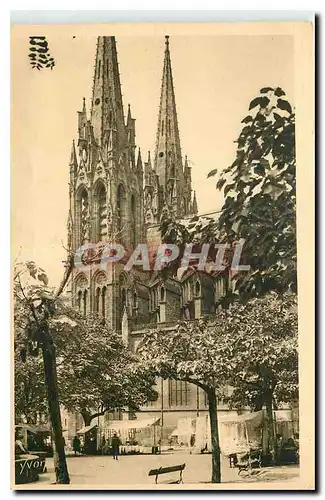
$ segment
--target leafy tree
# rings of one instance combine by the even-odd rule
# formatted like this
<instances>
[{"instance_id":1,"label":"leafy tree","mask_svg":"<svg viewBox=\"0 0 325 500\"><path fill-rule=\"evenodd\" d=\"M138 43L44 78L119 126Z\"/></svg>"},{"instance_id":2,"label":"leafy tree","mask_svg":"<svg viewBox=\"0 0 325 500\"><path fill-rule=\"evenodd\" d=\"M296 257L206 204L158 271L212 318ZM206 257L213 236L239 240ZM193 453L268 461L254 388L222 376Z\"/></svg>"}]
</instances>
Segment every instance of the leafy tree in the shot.
<instances>
[{"instance_id":1,"label":"leafy tree","mask_svg":"<svg viewBox=\"0 0 325 500\"><path fill-rule=\"evenodd\" d=\"M244 243L241 264L250 264L250 271L233 273L231 278L236 286L230 288L224 302L226 306L235 300L245 301L252 297L262 295L272 290L282 293L288 290L295 292L297 280L296 265L296 214L295 139L295 115L282 89L278 88L264 87L256 98L251 101L248 114L242 121L243 127L236 142L237 146L236 157L232 165L222 171L216 187L224 193L225 201L220 213L215 217L194 217L188 221L175 221L167 213L163 218L160 229L164 242L176 244L180 247L180 256L163 270L164 273L176 274L186 243L194 243L193 251L199 252L204 242L211 245L208 260L215 261L216 251L211 247L216 243L229 244L225 257L225 274L229 273L231 265L234 246L238 243ZM207 176L212 177L217 174L218 169L213 169Z\"/></svg>"},{"instance_id":2,"label":"leafy tree","mask_svg":"<svg viewBox=\"0 0 325 500\"><path fill-rule=\"evenodd\" d=\"M62 312L57 320L54 315L51 325L52 332L58 355L57 367L60 392L60 400L67 410L80 412L83 417L85 425L88 426L94 418L107 412L122 409L126 407L131 411L135 411L148 402L156 399L158 395L154 388L154 376L141 366L137 357L123 343L120 336L105 326L100 318L93 315L83 317L73 309L64 309L66 319L61 320Z\"/></svg>"},{"instance_id":3,"label":"leafy tree","mask_svg":"<svg viewBox=\"0 0 325 500\"><path fill-rule=\"evenodd\" d=\"M54 57L51 57L49 50L48 43L45 36L29 36L29 53L28 57L30 58L30 63L33 69L35 68L39 70L43 68L49 68L52 70L55 65Z\"/></svg>"},{"instance_id":4,"label":"leafy tree","mask_svg":"<svg viewBox=\"0 0 325 500\"><path fill-rule=\"evenodd\" d=\"M123 344L119 335L109 330L99 318L90 316L83 318L70 309L62 322L62 315L53 317L51 324L51 329L57 352L57 366L58 384L60 388L60 403L64 405L67 410L74 412L80 412L84 419L84 423L87 427L94 418L106 412L128 407L130 411L135 411L148 402L157 399L157 392L153 389L154 383L154 377L142 369L136 356ZM46 412L46 394L43 373L43 367L40 358L36 356L26 356L22 362L21 351L15 350L15 390L16 414L25 416L30 423L35 422L37 412Z\"/></svg>"},{"instance_id":5,"label":"leafy tree","mask_svg":"<svg viewBox=\"0 0 325 500\"><path fill-rule=\"evenodd\" d=\"M26 361L27 355L37 356L40 349L42 353L44 370L44 378L47 397L48 409L52 427L55 448L54 453L54 462L57 484L69 484L70 480L67 467L65 454L60 411L60 405L58 397L56 362L56 352L50 328L50 319L55 313L58 300L71 274L73 267L73 255L69 253L67 263L61 283L56 291L48 287L48 279L45 272L32 261L17 264L14 271L15 323L19 327L21 334L16 340L14 347L22 362Z\"/></svg>"},{"instance_id":6,"label":"leafy tree","mask_svg":"<svg viewBox=\"0 0 325 500\"><path fill-rule=\"evenodd\" d=\"M224 191L225 199L217 225L219 242L232 243L241 240L245 240L244 259L251 267L251 272L238 273L235 277L237 292L242 300L274 290L281 293L287 290L296 291L296 203L295 116L282 88L264 87L256 98L251 101L248 114L242 121L243 127L237 141L236 158L232 165L223 170L217 184L217 188Z\"/></svg>"},{"instance_id":7,"label":"leafy tree","mask_svg":"<svg viewBox=\"0 0 325 500\"><path fill-rule=\"evenodd\" d=\"M138 348L137 352L141 357L145 366L151 370L155 370L157 375L167 379L174 379L183 380L196 385L206 392L208 400L210 418L212 453L212 482L217 483L221 482L220 457L220 451L217 418L217 402L218 392L223 386L228 378L225 362L224 351L225 347L222 336L216 333L216 329L212 328L203 321L181 323L171 332L167 334L162 330L157 330L145 334Z\"/></svg>"},{"instance_id":8,"label":"leafy tree","mask_svg":"<svg viewBox=\"0 0 325 500\"><path fill-rule=\"evenodd\" d=\"M270 447L273 447L272 398L281 402L290 401L297 396L298 371L297 338L297 313L295 296L289 295L281 297L272 292L263 298L253 299L244 304L236 302L227 309L221 309L213 321L207 322L203 320L181 323L167 336L163 330L146 333L138 348L138 352L146 366L153 370L161 377L187 381L201 387L207 394L209 409L211 432L212 462L212 482L221 482L220 461L220 452L217 419L217 403L218 397L226 401L227 387L232 387L232 393L228 400L229 404L241 407L248 404L256 410L266 406L269 418L270 440Z\"/></svg>"},{"instance_id":9,"label":"leafy tree","mask_svg":"<svg viewBox=\"0 0 325 500\"><path fill-rule=\"evenodd\" d=\"M74 310L65 306L64 302L57 301L56 310L49 321L49 325L57 354L57 375L60 392L60 403L69 411L80 412L87 427L94 418L107 412L127 407L131 411L135 411L148 402L157 399L157 392L153 389L154 381L153 375L143 369L137 358L123 343L119 335L109 330L99 317L89 315L85 318ZM46 393L42 368L42 364L37 356L37 346L32 351L36 356L25 356L24 346L25 342L24 333L28 324L28 310L24 312L22 301L18 307L19 297L16 301L15 327L16 345L15 364L15 397L17 413L24 414L31 423L36 411L43 411L46 406ZM23 362L20 356L23 352Z\"/></svg>"},{"instance_id":10,"label":"leafy tree","mask_svg":"<svg viewBox=\"0 0 325 500\"><path fill-rule=\"evenodd\" d=\"M41 358L32 357L28 357L24 363L21 359L20 356L16 351L15 356L15 375L14 379L15 415L25 417L28 423L36 423L38 413L43 413L47 412L46 393L44 382L43 365Z\"/></svg>"},{"instance_id":11,"label":"leafy tree","mask_svg":"<svg viewBox=\"0 0 325 500\"><path fill-rule=\"evenodd\" d=\"M224 354L231 369L229 384L233 390L229 396L224 397L224 402L228 401L230 407L240 408L249 406L254 412L266 407L269 427L269 452L274 455L274 440L273 407L277 408L279 404L292 402L298 400L298 335L297 302L295 294L285 294L280 296L273 292L259 298L254 298L243 304L236 302L227 309L219 312L219 320L223 323L222 333L227 349Z\"/></svg>"}]
</instances>

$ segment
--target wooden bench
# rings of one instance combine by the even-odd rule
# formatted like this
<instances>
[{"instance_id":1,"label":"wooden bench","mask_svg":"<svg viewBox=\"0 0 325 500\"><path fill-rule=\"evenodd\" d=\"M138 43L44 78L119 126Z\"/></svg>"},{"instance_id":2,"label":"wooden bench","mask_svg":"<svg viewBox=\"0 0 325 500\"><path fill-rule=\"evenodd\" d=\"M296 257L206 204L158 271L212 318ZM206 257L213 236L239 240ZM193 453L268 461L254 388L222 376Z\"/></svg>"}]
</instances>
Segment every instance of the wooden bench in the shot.
<instances>
[{"instance_id":1,"label":"wooden bench","mask_svg":"<svg viewBox=\"0 0 325 500\"><path fill-rule=\"evenodd\" d=\"M248 456L248 453L243 455L237 464L238 470L238 475L240 475L242 471L250 472L252 469L257 468L261 468L262 456L261 452L259 451L252 451Z\"/></svg>"},{"instance_id":2,"label":"wooden bench","mask_svg":"<svg viewBox=\"0 0 325 500\"><path fill-rule=\"evenodd\" d=\"M149 471L148 476L156 476L155 479L155 483L158 484L158 476L162 474L165 474L175 472L180 472L179 480L169 481L168 480L169 484L178 484L183 483L182 475L183 471L185 468L185 462L184 464L173 466L165 467L161 467L158 469L153 469Z\"/></svg>"}]
</instances>

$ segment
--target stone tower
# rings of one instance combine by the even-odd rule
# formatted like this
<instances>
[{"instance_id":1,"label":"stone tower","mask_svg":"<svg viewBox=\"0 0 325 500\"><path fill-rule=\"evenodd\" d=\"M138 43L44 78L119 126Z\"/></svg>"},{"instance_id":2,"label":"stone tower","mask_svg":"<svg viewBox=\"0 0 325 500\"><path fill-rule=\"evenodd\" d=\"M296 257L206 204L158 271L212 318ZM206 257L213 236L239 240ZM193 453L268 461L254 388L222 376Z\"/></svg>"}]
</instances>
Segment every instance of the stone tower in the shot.
<instances>
[{"instance_id":1,"label":"stone tower","mask_svg":"<svg viewBox=\"0 0 325 500\"><path fill-rule=\"evenodd\" d=\"M88 116L84 99L82 110L78 112L78 123L77 142L73 141L70 160L70 207L68 223L69 244L73 251L87 259L88 265L84 266L80 263L74 270L72 280L72 303L84 313L95 312L104 317L112 328L120 328L123 313L120 309L120 276L123 268L122 264L111 265L106 268L100 266L100 249L98 243L122 243L128 253L140 242L143 243L144 234L143 213L143 170L140 151L136 152L135 135L135 122L129 105L126 120L124 115L115 37L99 37L97 43L90 118ZM85 244L93 248L83 253L77 250Z\"/></svg>"},{"instance_id":2,"label":"stone tower","mask_svg":"<svg viewBox=\"0 0 325 500\"><path fill-rule=\"evenodd\" d=\"M178 123L169 44L169 36L165 36L165 50L158 119L154 164L152 169L150 155L145 165L145 219L147 224L151 222L155 223L159 222L162 211L166 209L176 218L191 216L193 205L191 198L191 171L186 156L183 164Z\"/></svg>"}]
</instances>

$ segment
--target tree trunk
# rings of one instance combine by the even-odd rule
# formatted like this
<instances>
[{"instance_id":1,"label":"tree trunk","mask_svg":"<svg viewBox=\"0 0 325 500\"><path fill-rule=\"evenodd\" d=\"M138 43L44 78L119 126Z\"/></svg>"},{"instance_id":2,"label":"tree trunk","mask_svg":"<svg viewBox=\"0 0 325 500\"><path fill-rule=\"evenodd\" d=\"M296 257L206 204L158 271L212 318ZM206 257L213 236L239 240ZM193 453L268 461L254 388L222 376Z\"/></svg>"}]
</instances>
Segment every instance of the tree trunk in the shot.
<instances>
[{"instance_id":1,"label":"tree trunk","mask_svg":"<svg viewBox=\"0 0 325 500\"><path fill-rule=\"evenodd\" d=\"M47 327L47 331L43 332L45 337L42 346L42 350L44 365L45 382L47 389L48 405L54 443L54 464L57 484L70 484L70 480L67 467L64 446L60 409L58 395L57 380L56 363L55 348L53 341Z\"/></svg>"},{"instance_id":2,"label":"tree trunk","mask_svg":"<svg viewBox=\"0 0 325 500\"><path fill-rule=\"evenodd\" d=\"M267 425L268 429L268 445L270 456L271 456L272 464L274 464L275 460L276 451L275 446L275 440L273 412L273 407L272 403L273 399L272 391L268 391L266 395L266 400L265 398L266 404Z\"/></svg>"},{"instance_id":3,"label":"tree trunk","mask_svg":"<svg viewBox=\"0 0 325 500\"><path fill-rule=\"evenodd\" d=\"M217 405L217 399L215 389L209 389L205 392L207 392L209 409L211 436L212 465L212 483L221 483L221 471L220 454L219 433L218 428Z\"/></svg>"}]
</instances>

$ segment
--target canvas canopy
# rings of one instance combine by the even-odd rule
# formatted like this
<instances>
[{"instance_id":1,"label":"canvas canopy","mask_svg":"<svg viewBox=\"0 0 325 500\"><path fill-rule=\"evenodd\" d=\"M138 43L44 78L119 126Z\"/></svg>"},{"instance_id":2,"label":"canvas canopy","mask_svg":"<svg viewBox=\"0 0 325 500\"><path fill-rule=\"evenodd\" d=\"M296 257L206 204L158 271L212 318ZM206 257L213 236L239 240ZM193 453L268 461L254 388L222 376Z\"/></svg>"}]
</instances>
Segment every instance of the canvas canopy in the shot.
<instances>
[{"instance_id":1,"label":"canvas canopy","mask_svg":"<svg viewBox=\"0 0 325 500\"><path fill-rule=\"evenodd\" d=\"M242 453L246 452L251 448L257 448L261 447L262 439L263 411L259 411L240 415L226 416L220 417L219 422L220 446L222 453L228 455L232 453Z\"/></svg>"},{"instance_id":2,"label":"canvas canopy","mask_svg":"<svg viewBox=\"0 0 325 500\"><path fill-rule=\"evenodd\" d=\"M114 430L119 431L134 429L143 429L147 427L150 427L157 424L159 422L160 418L149 418L151 419L135 420L117 420L109 422L108 427L109 428Z\"/></svg>"},{"instance_id":3,"label":"canvas canopy","mask_svg":"<svg viewBox=\"0 0 325 500\"><path fill-rule=\"evenodd\" d=\"M87 426L83 426L78 432L77 430L77 434L85 434L94 428L97 427L97 424L94 423L94 424Z\"/></svg>"}]
</instances>

